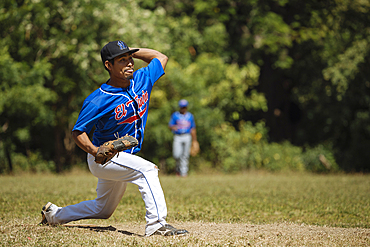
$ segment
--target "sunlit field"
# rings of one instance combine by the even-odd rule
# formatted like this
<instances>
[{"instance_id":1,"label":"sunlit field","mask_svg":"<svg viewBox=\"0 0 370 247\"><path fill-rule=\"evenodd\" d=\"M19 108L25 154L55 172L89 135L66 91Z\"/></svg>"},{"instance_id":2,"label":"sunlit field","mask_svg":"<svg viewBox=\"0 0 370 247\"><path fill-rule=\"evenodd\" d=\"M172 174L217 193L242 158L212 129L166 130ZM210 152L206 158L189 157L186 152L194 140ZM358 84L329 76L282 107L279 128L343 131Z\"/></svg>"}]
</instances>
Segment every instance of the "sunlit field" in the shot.
<instances>
[{"instance_id":1,"label":"sunlit field","mask_svg":"<svg viewBox=\"0 0 370 247\"><path fill-rule=\"evenodd\" d=\"M235 175L192 175L187 178L180 178L173 176L160 176L168 207L168 222L176 226L184 225L192 228L191 224L200 225L204 224L207 229L212 225L249 226L262 226L283 224L318 227L331 227L347 229L363 229L365 236L359 239L357 244L370 244L370 175L340 175L284 174L275 174L260 172L247 172ZM101 227L100 231L78 228L37 226L41 218L40 209L48 200L59 206L64 206L86 200L94 199L97 178L86 172L75 172L63 175L38 175L4 176L0 177L1 186L0 188L1 242L3 246L16 245L80 245L87 244L104 246L109 245L158 245L159 237L143 238L145 222L145 208L139 192L135 186L130 184L119 206L110 219L104 220L85 220L69 223L91 225ZM190 234L190 238L178 240L177 245L192 245L213 244ZM117 239L111 235L120 231L103 231L108 225L116 229L124 227L124 231L131 233ZM249 243L258 243L256 239L242 238ZM165 238L163 245L169 245L170 238ZM217 242L217 244L223 244L230 240L225 234L225 242Z\"/></svg>"}]
</instances>

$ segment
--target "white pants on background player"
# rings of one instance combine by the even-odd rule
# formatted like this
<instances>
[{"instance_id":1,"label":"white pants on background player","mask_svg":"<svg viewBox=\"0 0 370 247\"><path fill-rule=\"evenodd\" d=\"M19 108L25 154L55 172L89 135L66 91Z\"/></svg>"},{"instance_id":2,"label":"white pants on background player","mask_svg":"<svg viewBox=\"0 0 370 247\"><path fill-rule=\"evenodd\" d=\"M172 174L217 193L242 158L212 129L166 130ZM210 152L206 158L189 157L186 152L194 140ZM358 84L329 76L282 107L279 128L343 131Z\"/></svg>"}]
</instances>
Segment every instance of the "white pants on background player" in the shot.
<instances>
[{"instance_id":1,"label":"white pants on background player","mask_svg":"<svg viewBox=\"0 0 370 247\"><path fill-rule=\"evenodd\" d=\"M191 134L182 134L180 135L176 134L174 135L173 146L173 156L176 161L176 169L180 176L186 176L188 172L188 168L190 151L192 139Z\"/></svg>"},{"instance_id":2,"label":"white pants on background player","mask_svg":"<svg viewBox=\"0 0 370 247\"><path fill-rule=\"evenodd\" d=\"M84 201L77 204L64 207L59 207L56 213L50 219L49 223L56 224L62 224L81 219L105 219L110 217L115 210L124 194L126 189L127 183L132 183L137 185L145 204L146 210L146 235L150 235L163 225L166 224L167 209L165 200L158 176L158 168L152 163L138 156L121 152L110 161L103 165L94 162L94 157L89 153L87 159L91 173L98 178L97 190L97 198L93 200Z\"/></svg>"}]
</instances>

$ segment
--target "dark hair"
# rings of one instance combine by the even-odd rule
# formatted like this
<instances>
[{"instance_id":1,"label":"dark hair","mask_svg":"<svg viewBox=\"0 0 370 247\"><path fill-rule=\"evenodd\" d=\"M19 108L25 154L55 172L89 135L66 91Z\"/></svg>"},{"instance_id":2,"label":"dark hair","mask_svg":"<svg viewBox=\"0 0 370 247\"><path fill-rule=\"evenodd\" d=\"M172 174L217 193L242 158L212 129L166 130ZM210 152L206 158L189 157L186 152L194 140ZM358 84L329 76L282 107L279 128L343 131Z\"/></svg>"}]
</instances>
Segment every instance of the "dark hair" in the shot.
<instances>
[{"instance_id":1,"label":"dark hair","mask_svg":"<svg viewBox=\"0 0 370 247\"><path fill-rule=\"evenodd\" d=\"M114 65L114 59L110 59L112 60L106 60L109 62L113 65ZM103 64L105 69L109 72L110 72L105 65L106 64Z\"/></svg>"}]
</instances>

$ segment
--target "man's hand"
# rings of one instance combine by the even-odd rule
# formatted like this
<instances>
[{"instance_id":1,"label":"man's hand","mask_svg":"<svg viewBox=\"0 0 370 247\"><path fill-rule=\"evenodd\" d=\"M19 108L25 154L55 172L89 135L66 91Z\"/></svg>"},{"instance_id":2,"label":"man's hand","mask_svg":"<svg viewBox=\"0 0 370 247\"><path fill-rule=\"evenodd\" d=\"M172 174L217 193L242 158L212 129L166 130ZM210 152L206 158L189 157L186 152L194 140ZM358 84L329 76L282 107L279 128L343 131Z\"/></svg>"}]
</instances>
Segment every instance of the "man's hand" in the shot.
<instances>
[{"instance_id":1,"label":"man's hand","mask_svg":"<svg viewBox=\"0 0 370 247\"><path fill-rule=\"evenodd\" d=\"M173 131L177 131L178 129L177 125L173 125L168 127Z\"/></svg>"},{"instance_id":2,"label":"man's hand","mask_svg":"<svg viewBox=\"0 0 370 247\"><path fill-rule=\"evenodd\" d=\"M199 153L200 149L198 141L193 141L191 146L190 155L194 157L195 156Z\"/></svg>"},{"instance_id":3,"label":"man's hand","mask_svg":"<svg viewBox=\"0 0 370 247\"><path fill-rule=\"evenodd\" d=\"M98 163L103 164L107 162L113 158L117 153L124 150L129 149L138 145L138 140L132 136L126 135L126 136L119 138L118 139L106 142L100 146L96 155L95 156L95 162Z\"/></svg>"},{"instance_id":4,"label":"man's hand","mask_svg":"<svg viewBox=\"0 0 370 247\"><path fill-rule=\"evenodd\" d=\"M160 62L164 70L168 61L168 57L160 52L152 49L146 48L129 48L132 49L138 49L140 50L132 54L132 57L135 58L142 60L147 63L150 63L151 60L155 58L157 58Z\"/></svg>"}]
</instances>

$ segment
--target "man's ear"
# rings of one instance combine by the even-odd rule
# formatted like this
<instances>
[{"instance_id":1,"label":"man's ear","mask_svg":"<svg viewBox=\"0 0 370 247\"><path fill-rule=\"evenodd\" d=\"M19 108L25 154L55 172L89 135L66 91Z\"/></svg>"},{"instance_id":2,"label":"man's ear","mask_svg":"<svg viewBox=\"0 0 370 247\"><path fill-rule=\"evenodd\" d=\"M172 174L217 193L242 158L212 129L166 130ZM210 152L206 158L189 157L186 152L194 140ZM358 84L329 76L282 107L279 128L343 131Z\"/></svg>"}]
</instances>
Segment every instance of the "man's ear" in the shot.
<instances>
[{"instance_id":1,"label":"man's ear","mask_svg":"<svg viewBox=\"0 0 370 247\"><path fill-rule=\"evenodd\" d=\"M111 69L112 64L107 60L106 60L104 64L106 68L110 71Z\"/></svg>"}]
</instances>

